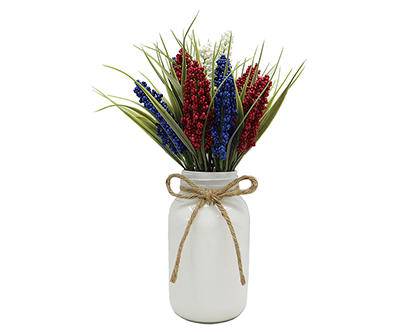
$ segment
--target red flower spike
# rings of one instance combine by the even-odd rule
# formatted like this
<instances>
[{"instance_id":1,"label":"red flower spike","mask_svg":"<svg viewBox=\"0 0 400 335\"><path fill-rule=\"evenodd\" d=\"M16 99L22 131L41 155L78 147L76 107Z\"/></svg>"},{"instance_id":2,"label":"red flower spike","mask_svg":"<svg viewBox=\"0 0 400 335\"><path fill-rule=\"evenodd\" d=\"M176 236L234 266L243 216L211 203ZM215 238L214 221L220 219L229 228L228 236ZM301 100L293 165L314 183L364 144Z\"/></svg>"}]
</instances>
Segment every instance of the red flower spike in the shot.
<instances>
[{"instance_id":1,"label":"red flower spike","mask_svg":"<svg viewBox=\"0 0 400 335\"><path fill-rule=\"evenodd\" d=\"M247 88L252 85L251 84L255 73L256 68L258 68L258 64L256 62L255 66L248 66L248 67L243 75L237 79L236 84L239 93L240 92L241 92L243 87L245 84L248 76L250 75L250 77L247 82ZM257 75L259 75L260 71L259 72L258 70Z\"/></svg>"},{"instance_id":2,"label":"red flower spike","mask_svg":"<svg viewBox=\"0 0 400 335\"><path fill-rule=\"evenodd\" d=\"M246 69L246 73L238 79L239 83L237 83L239 92L241 91L248 75L252 76L248 79L248 84L243 102L243 109L245 114L249 113L247 117L239 140L238 151L242 153L248 151L253 146L255 146L260 120L267 106L269 93L272 83L268 75L264 76L260 76L257 73L257 79L251 86L252 77L254 76L256 67ZM252 106L253 106L250 112L249 111Z\"/></svg>"},{"instance_id":3,"label":"red flower spike","mask_svg":"<svg viewBox=\"0 0 400 335\"><path fill-rule=\"evenodd\" d=\"M184 132L190 140L194 148L198 151L201 147L203 129L207 116L207 112L210 105L211 98L210 95L210 83L207 79L204 69L197 61L191 61L187 69L186 79L184 84L183 109L182 124ZM211 144L211 135L209 130L207 129L206 135L205 148L210 150ZM211 114L207 122L207 127L208 129L211 122Z\"/></svg>"},{"instance_id":4,"label":"red flower spike","mask_svg":"<svg viewBox=\"0 0 400 335\"><path fill-rule=\"evenodd\" d=\"M173 65L173 67L179 81L181 81L182 75L182 71L183 53L183 49L181 48L175 58L175 62ZM185 52L186 68L190 67L190 66L192 62L192 58L188 52L186 50Z\"/></svg>"}]
</instances>

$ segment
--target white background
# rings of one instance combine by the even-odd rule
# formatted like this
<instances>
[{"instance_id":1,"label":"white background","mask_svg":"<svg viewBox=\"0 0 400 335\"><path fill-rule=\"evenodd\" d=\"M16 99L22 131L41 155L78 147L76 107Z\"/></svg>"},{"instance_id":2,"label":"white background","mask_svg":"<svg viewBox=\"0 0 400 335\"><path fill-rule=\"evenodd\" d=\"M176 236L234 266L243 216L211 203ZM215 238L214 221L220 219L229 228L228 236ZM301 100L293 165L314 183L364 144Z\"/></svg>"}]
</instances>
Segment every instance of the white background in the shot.
<instances>
[{"instance_id":1,"label":"white background","mask_svg":"<svg viewBox=\"0 0 400 335\"><path fill-rule=\"evenodd\" d=\"M400 231L399 86L398 11L394 1L245 1L241 2L115 1L2 1L0 13L1 48L0 59L1 111L0 120L0 334L157 334L245 334L253 332L272 334L400 334ZM266 40L265 63L275 60L281 47L285 47L284 70L307 59L306 71L290 93L280 113L257 147L240 163L239 174L254 174L261 184L257 193L246 197L252 216L250 280L248 306L244 313L232 322L209 326L186 322L173 314L168 301L167 234L167 211L172 199L165 190L164 181L167 175L181 170L139 128L116 110L93 113L96 108L103 106L103 100L92 92L92 85L110 93L133 97L132 84L120 75L102 67L104 63L118 66L139 77L139 71L152 72L132 44L151 43L162 33L169 42L171 53L176 49L168 29L181 33L198 9L200 14L196 29L202 41L218 39L219 34L229 29L234 32L234 61L252 53L256 45Z\"/></svg>"}]
</instances>

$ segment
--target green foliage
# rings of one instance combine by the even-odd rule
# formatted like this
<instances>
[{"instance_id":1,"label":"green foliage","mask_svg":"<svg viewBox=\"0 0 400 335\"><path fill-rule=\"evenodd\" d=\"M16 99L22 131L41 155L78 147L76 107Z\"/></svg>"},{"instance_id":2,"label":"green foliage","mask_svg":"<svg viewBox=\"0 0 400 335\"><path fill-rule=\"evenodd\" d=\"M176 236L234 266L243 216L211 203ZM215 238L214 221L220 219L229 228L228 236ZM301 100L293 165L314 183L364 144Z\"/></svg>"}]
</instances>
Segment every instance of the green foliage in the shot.
<instances>
[{"instance_id":1,"label":"green foliage","mask_svg":"<svg viewBox=\"0 0 400 335\"><path fill-rule=\"evenodd\" d=\"M146 96L182 142L186 149L182 154L176 154L167 147L163 145L157 133L158 122L149 110L134 100L106 94L96 89L97 93L107 100L108 104L97 111L99 111L115 107L126 115L143 130L173 159L186 170L203 171L231 171L235 169L246 153L239 153L237 149L240 136L249 113L261 97L266 88L260 94L249 110L245 113L243 109L243 101L246 89L250 85L249 78L245 81L241 94L236 90L236 99L237 113L236 128L229 140L227 148L227 158L222 162L205 150L206 126L203 127L201 150L196 151L182 129L181 121L183 106L183 95L186 73L185 54L189 53L192 58L200 62L199 41L192 28L197 16L197 14L180 40L173 31L172 35L177 43L177 49L183 48L182 79L178 79L173 66L174 62L161 35L159 43L148 46L136 47L144 56L163 87L164 100L171 112L171 116L162 106L140 83L127 73L115 67L106 65L106 67L121 73L127 77L136 85L142 89ZM303 62L292 76L292 71L288 72L281 81L280 61L282 56L281 52L276 63L269 68L269 63L262 74L268 73L272 83L271 96L261 119L257 138L257 142L268 128L281 107L289 91L305 69ZM243 74L249 59L245 59L232 68L231 74L236 78ZM215 43L213 50L211 76L211 82L214 82L216 60L221 44ZM222 87L223 83L218 88L211 84L211 102L208 110L206 124L213 107L214 100L218 91ZM257 71L260 66L264 47L264 42L259 53L255 50L249 65L253 66L257 56ZM147 76L141 74L152 86L156 91L160 92ZM227 53L231 53L231 36Z\"/></svg>"}]
</instances>

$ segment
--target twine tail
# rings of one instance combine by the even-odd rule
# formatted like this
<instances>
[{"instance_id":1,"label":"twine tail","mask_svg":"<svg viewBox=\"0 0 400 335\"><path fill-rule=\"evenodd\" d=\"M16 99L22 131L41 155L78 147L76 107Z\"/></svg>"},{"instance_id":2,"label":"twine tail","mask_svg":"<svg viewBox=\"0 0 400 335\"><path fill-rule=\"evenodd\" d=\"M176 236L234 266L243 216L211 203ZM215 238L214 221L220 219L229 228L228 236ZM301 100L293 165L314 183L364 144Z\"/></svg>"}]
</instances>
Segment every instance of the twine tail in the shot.
<instances>
[{"instance_id":1,"label":"twine tail","mask_svg":"<svg viewBox=\"0 0 400 335\"><path fill-rule=\"evenodd\" d=\"M221 213L226 222L230 232L234 245L237 258L237 262L239 271L241 285L244 286L246 283L246 281L243 269L241 254L240 249L235 230L234 229L233 225L229 216L226 210L222 204L221 202L216 202L215 204Z\"/></svg>"},{"instance_id":2,"label":"twine tail","mask_svg":"<svg viewBox=\"0 0 400 335\"><path fill-rule=\"evenodd\" d=\"M205 204L205 200L200 200L197 204L190 217L187 223L183 234L179 245L177 253L174 267L171 275L170 280L171 283L175 283L177 279L178 275L179 267L184 244L189 233L190 229L197 214L200 208Z\"/></svg>"}]
</instances>

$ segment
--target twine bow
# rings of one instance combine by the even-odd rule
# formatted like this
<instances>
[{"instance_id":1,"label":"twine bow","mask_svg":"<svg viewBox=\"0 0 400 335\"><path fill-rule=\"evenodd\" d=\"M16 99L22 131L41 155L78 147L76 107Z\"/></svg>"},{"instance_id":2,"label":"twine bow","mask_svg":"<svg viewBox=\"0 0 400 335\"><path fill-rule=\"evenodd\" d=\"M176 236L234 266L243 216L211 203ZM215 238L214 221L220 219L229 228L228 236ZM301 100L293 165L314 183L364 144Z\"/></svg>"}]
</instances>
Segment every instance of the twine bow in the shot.
<instances>
[{"instance_id":1,"label":"twine bow","mask_svg":"<svg viewBox=\"0 0 400 335\"><path fill-rule=\"evenodd\" d=\"M237 262L240 276L240 281L243 286L246 282L241 257L240 249L236 234L230 218L225 208L222 203L222 198L248 194L252 193L257 189L258 183L255 177L249 176L242 176L233 180L221 189L209 189L201 187L197 185L184 175L178 174L171 174L166 180L166 186L168 191L172 196L183 199L199 199L187 223L179 245L173 270L170 279L171 284L176 282L184 244L194 220L200 209L206 204L216 206L225 220L231 235L234 245L237 258ZM183 180L189 187L181 187L182 193L175 193L171 187L171 179L176 178ZM252 183L247 189L239 189L239 183L244 180L248 180Z\"/></svg>"}]
</instances>

